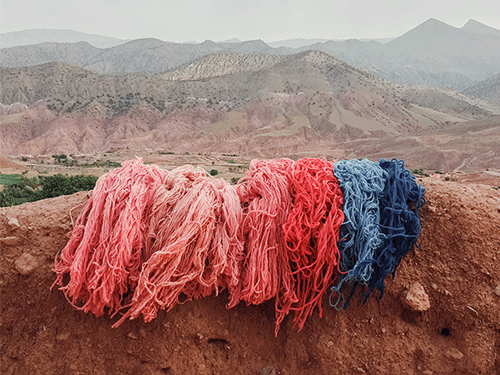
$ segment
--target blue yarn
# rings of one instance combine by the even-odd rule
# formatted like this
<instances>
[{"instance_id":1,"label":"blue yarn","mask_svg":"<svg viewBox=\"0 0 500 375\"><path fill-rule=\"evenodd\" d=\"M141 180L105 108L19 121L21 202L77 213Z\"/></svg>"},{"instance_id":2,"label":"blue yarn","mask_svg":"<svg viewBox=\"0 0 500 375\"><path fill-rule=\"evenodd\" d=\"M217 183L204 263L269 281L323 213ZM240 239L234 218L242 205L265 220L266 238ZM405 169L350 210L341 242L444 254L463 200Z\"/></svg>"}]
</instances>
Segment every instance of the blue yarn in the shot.
<instances>
[{"instance_id":1,"label":"blue yarn","mask_svg":"<svg viewBox=\"0 0 500 375\"><path fill-rule=\"evenodd\" d=\"M421 228L418 211L425 203L424 195L425 189L417 183L415 177L404 166L404 161L393 158L391 161L380 160L379 164L382 169L387 172L387 177L384 190L380 197L380 227L384 237L384 243L376 255L376 261L373 274L369 284L369 289L365 296L365 301L373 289L377 288L381 293L380 298L382 298L385 288L384 279L389 274L395 275L396 270L402 259L416 244Z\"/></svg>"},{"instance_id":2,"label":"blue yarn","mask_svg":"<svg viewBox=\"0 0 500 375\"><path fill-rule=\"evenodd\" d=\"M346 303L340 301L344 295L339 291L345 282L355 287L357 284L370 285L374 269L375 257L378 249L383 243L385 237L379 227L380 217L379 196L383 191L387 174L378 164L366 159L362 160L342 160L334 163L334 172L344 196L343 210L345 218L340 228L340 239L338 245L340 256L339 269L343 274L338 284L332 288L332 293L330 297L330 305L337 307ZM335 292L339 292L339 298L336 303L332 303L331 299Z\"/></svg>"},{"instance_id":3,"label":"blue yarn","mask_svg":"<svg viewBox=\"0 0 500 375\"><path fill-rule=\"evenodd\" d=\"M383 159L376 163L365 160L338 161L334 165L334 171L344 195L344 211L345 219L340 229L340 241L338 245L341 257L340 271L347 272L337 285L332 288L330 304L336 308L347 308L358 286L367 286L367 290L362 296L365 303L372 291L378 289L382 299L385 289L384 279L390 274L395 275L396 270L402 259L416 244L421 229L418 211L425 202L423 196L425 189L416 182L415 178L404 166L404 161L395 159L388 161ZM346 281L351 288L346 301L340 291ZM332 296L338 291L338 300L332 304Z\"/></svg>"}]
</instances>

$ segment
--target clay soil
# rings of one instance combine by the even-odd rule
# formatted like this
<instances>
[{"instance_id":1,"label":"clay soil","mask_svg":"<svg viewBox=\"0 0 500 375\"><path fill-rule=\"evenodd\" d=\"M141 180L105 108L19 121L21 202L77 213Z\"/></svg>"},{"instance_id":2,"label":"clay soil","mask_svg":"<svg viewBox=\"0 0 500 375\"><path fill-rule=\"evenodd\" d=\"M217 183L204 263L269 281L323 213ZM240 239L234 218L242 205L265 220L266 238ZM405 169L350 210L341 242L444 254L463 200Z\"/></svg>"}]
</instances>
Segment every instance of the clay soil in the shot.
<instances>
[{"instance_id":1,"label":"clay soil","mask_svg":"<svg viewBox=\"0 0 500 375\"><path fill-rule=\"evenodd\" d=\"M428 203L422 211L422 231L417 248L404 258L394 280L388 277L386 293L380 301L375 294L364 305L355 300L347 310L337 311L324 302L324 313L321 319L316 312L299 333L289 319L285 320L277 337L274 336L274 301L253 307L242 304L226 310L227 294L184 303L167 312L161 311L156 319L147 324L139 319L126 322L116 329L110 327L117 318L97 317L78 310L69 304L62 292L51 286L55 278L52 268L55 256L65 245L71 226L70 209L87 199L85 192L0 210L0 374L257 374L266 372L272 374L500 374L500 191L490 186L426 178L422 181ZM430 307L426 312L414 311L406 301L408 289L420 282L429 298Z\"/></svg>"}]
</instances>

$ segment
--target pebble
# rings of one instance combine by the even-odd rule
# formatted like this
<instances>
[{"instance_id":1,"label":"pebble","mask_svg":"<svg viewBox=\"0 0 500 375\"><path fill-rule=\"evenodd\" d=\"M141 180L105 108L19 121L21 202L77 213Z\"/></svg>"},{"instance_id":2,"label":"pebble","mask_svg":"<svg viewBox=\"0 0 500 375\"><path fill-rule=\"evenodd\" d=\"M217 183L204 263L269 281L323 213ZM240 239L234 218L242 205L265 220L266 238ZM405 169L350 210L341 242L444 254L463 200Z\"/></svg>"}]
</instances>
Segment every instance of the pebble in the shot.
<instances>
[{"instance_id":1,"label":"pebble","mask_svg":"<svg viewBox=\"0 0 500 375\"><path fill-rule=\"evenodd\" d=\"M446 350L445 355L450 358L456 360L461 360L464 356L462 352L455 348L451 348Z\"/></svg>"},{"instance_id":2,"label":"pebble","mask_svg":"<svg viewBox=\"0 0 500 375\"><path fill-rule=\"evenodd\" d=\"M260 371L260 375L276 375L276 369L272 366L266 366Z\"/></svg>"},{"instance_id":3,"label":"pebble","mask_svg":"<svg viewBox=\"0 0 500 375\"><path fill-rule=\"evenodd\" d=\"M405 301L406 305L412 310L421 312L426 311L430 309L430 304L429 297L420 283L416 282L411 285L411 286L406 296Z\"/></svg>"},{"instance_id":4,"label":"pebble","mask_svg":"<svg viewBox=\"0 0 500 375\"><path fill-rule=\"evenodd\" d=\"M12 229L11 230L15 229L20 228L20 225L18 219L14 218L10 218L8 222L8 226Z\"/></svg>"},{"instance_id":5,"label":"pebble","mask_svg":"<svg viewBox=\"0 0 500 375\"><path fill-rule=\"evenodd\" d=\"M498 284L495 290L495 294L500 297L500 284Z\"/></svg>"},{"instance_id":6,"label":"pebble","mask_svg":"<svg viewBox=\"0 0 500 375\"><path fill-rule=\"evenodd\" d=\"M15 265L16 269L20 274L24 275L28 275L32 273L39 265L38 259L29 254L23 253L22 255L18 257L15 261Z\"/></svg>"},{"instance_id":7,"label":"pebble","mask_svg":"<svg viewBox=\"0 0 500 375\"><path fill-rule=\"evenodd\" d=\"M132 339L135 340L137 340L139 338L135 332L129 332L127 336Z\"/></svg>"},{"instance_id":8,"label":"pebble","mask_svg":"<svg viewBox=\"0 0 500 375\"><path fill-rule=\"evenodd\" d=\"M66 340L70 337L70 333L68 332L64 332L66 333L61 333L56 336L56 340L58 341L62 341Z\"/></svg>"}]
</instances>

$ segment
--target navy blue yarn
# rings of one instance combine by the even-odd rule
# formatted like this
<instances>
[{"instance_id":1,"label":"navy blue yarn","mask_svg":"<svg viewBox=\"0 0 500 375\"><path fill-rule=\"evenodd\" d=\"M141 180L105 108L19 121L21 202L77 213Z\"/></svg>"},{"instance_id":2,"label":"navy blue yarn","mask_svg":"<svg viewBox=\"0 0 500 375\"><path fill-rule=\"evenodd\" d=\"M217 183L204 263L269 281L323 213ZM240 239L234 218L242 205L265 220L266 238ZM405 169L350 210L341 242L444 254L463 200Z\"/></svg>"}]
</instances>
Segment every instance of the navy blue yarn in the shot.
<instances>
[{"instance_id":1,"label":"navy blue yarn","mask_svg":"<svg viewBox=\"0 0 500 375\"><path fill-rule=\"evenodd\" d=\"M330 304L336 308L345 304L342 300L345 292L340 292L341 287L350 285L354 288L356 284L370 285L376 260L376 255L385 238L379 227L380 217L379 195L383 192L387 174L378 164L366 159L361 160L342 160L334 163L334 173L339 182L340 187L344 195L343 211L345 216L344 221L340 228L340 236L338 247L340 254L340 261L339 268L341 272L339 283L332 288L331 298L338 291L338 299L335 304L330 300Z\"/></svg>"},{"instance_id":2,"label":"navy blue yarn","mask_svg":"<svg viewBox=\"0 0 500 375\"><path fill-rule=\"evenodd\" d=\"M389 161L383 159L379 161L380 167L388 173L383 193L379 196L380 212L380 228L385 237L384 242L376 256L372 278L368 286L368 291L364 296L365 302L373 289L379 289L381 299L385 289L384 279L390 274L395 275L396 270L402 259L413 247L416 243L421 230L421 226L418 211L425 203L424 195L425 189L417 183L415 177L404 167L404 161L393 158Z\"/></svg>"},{"instance_id":3,"label":"navy blue yarn","mask_svg":"<svg viewBox=\"0 0 500 375\"><path fill-rule=\"evenodd\" d=\"M366 302L373 289L378 289L382 299L385 289L384 279L389 274L395 275L396 270L402 259L415 245L421 229L418 213L419 208L426 202L423 196L425 189L416 183L415 177L404 167L404 161L395 159L388 161L382 159L378 164L385 173L385 184L382 192L378 194L379 206L379 225L382 242L376 249L372 258L359 262L359 269L366 268L367 261L370 265L371 275L368 281L362 278L343 278L339 284L333 288L330 298L330 304L337 308L339 303L343 309L348 307L350 301L359 285L367 285L367 290L363 295L363 302ZM339 246L341 257L347 254L347 258L341 265L341 270L344 268L352 270L353 259L348 252L342 252L343 247L342 238L351 238L353 229L343 225L341 227L341 239ZM339 291L344 281L348 281L351 288L345 301L343 296ZM360 213L352 212L344 203L344 215L351 217ZM352 200L345 195L353 194L352 189L347 188L342 190L344 194L344 200ZM334 164L334 172L342 188L341 178L345 182L345 176L338 177L338 170ZM336 303L332 305L331 298L336 291L340 293ZM343 237L343 233L349 228L347 237ZM354 195L355 199L364 199L359 195ZM359 232L362 228L356 227L354 231ZM346 218L345 222L357 222ZM374 187L378 192L378 185Z\"/></svg>"}]
</instances>

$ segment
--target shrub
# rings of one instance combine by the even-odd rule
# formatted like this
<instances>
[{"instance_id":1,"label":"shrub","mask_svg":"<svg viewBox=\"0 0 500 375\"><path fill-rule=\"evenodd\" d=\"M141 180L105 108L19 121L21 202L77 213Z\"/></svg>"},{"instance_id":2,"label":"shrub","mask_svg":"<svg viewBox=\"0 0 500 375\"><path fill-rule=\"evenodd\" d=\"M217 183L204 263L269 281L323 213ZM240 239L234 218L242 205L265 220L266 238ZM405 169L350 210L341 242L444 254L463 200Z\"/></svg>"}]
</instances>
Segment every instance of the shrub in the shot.
<instances>
[{"instance_id":1,"label":"shrub","mask_svg":"<svg viewBox=\"0 0 500 375\"><path fill-rule=\"evenodd\" d=\"M215 169L211 169L213 170L210 170L209 174L212 176L214 176L218 174L218 171Z\"/></svg>"},{"instance_id":2,"label":"shrub","mask_svg":"<svg viewBox=\"0 0 500 375\"><path fill-rule=\"evenodd\" d=\"M19 177L19 182L6 187L0 191L0 207L12 206L48 198L56 197L62 195L68 195L73 194L79 191L87 191L93 189L98 178L94 176L78 175L74 176L66 176L59 174L52 176L44 176L29 178L23 175Z\"/></svg>"}]
</instances>

